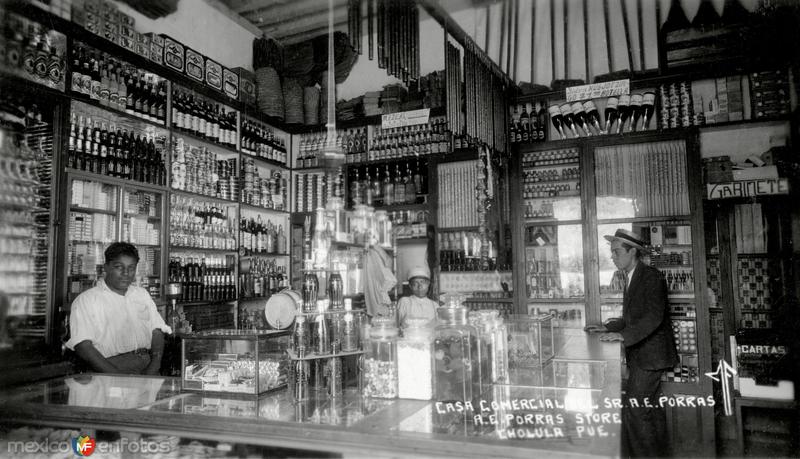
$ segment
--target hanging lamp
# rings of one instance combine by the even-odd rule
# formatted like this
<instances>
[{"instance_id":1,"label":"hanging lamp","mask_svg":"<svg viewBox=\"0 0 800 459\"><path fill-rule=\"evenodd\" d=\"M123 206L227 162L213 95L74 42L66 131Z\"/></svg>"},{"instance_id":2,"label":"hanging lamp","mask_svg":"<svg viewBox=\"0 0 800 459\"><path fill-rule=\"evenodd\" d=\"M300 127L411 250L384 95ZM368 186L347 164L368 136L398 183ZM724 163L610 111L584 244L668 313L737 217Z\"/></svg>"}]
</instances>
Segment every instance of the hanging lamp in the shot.
<instances>
[{"instance_id":1,"label":"hanging lamp","mask_svg":"<svg viewBox=\"0 0 800 459\"><path fill-rule=\"evenodd\" d=\"M321 153L323 167L330 170L341 168L345 162L345 155L341 148L337 144L335 98L336 89L335 74L334 37L334 0L328 0L329 9L328 16L328 60L327 83L327 131L326 142Z\"/></svg>"}]
</instances>

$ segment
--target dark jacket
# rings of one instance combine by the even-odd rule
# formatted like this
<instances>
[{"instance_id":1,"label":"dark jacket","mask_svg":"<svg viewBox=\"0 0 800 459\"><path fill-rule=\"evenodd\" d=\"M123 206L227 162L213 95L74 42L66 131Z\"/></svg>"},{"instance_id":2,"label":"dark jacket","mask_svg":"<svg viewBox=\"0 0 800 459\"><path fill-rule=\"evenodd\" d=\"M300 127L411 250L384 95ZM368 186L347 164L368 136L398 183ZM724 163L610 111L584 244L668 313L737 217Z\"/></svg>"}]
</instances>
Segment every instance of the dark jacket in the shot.
<instances>
[{"instance_id":1,"label":"dark jacket","mask_svg":"<svg viewBox=\"0 0 800 459\"><path fill-rule=\"evenodd\" d=\"M678 360L669 313L667 285L665 280L658 270L639 261L636 266L629 286L623 300L623 315L625 326L620 332L625 340L627 365L648 370L657 370L674 368Z\"/></svg>"}]
</instances>

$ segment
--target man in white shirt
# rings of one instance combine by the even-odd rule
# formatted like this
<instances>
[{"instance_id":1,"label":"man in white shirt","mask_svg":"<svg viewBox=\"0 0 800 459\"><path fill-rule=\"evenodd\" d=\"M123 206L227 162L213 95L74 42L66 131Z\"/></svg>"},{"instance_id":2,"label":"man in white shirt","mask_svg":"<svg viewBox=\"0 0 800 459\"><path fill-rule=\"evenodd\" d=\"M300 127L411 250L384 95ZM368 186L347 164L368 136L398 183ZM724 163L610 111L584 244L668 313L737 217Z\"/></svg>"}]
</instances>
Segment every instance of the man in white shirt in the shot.
<instances>
[{"instance_id":1,"label":"man in white shirt","mask_svg":"<svg viewBox=\"0 0 800 459\"><path fill-rule=\"evenodd\" d=\"M73 350L96 371L106 373L159 374L164 343L163 333L171 333L171 329L165 324L148 292L142 288L131 285L134 279L139 258L137 249L132 244L119 242L110 245L105 252L105 277L97 282L96 286L80 294L72 304L70 319L70 337L65 346Z\"/></svg>"}]
</instances>

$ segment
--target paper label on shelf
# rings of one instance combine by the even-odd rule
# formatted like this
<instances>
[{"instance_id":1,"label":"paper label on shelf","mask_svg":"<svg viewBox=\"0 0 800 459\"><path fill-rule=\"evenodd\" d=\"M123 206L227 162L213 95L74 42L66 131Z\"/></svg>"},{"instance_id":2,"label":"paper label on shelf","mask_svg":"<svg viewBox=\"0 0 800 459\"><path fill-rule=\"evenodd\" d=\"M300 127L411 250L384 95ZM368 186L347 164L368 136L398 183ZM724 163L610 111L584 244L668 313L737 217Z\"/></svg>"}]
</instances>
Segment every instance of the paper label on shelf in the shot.
<instances>
[{"instance_id":1,"label":"paper label on shelf","mask_svg":"<svg viewBox=\"0 0 800 459\"><path fill-rule=\"evenodd\" d=\"M382 129L396 128L424 124L429 123L430 109L426 108L427 109L422 109L382 115Z\"/></svg>"},{"instance_id":2,"label":"paper label on shelf","mask_svg":"<svg viewBox=\"0 0 800 459\"><path fill-rule=\"evenodd\" d=\"M566 88L566 101L571 102L616 96L630 93L630 79L623 79L606 82L577 86Z\"/></svg>"},{"instance_id":3,"label":"paper label on shelf","mask_svg":"<svg viewBox=\"0 0 800 459\"><path fill-rule=\"evenodd\" d=\"M711 184L707 184L707 195L708 199L720 199L748 197L770 195L785 195L789 193L789 184L787 178L781 178L777 179L764 179L740 181Z\"/></svg>"}]
</instances>

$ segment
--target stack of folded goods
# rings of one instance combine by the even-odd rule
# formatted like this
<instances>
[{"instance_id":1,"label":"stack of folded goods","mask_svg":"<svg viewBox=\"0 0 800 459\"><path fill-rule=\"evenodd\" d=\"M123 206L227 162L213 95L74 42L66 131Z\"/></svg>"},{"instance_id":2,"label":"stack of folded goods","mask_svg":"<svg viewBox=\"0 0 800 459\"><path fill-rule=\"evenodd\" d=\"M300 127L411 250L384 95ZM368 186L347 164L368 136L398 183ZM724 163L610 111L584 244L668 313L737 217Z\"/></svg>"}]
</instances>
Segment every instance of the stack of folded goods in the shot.
<instances>
[{"instance_id":1,"label":"stack of folded goods","mask_svg":"<svg viewBox=\"0 0 800 459\"><path fill-rule=\"evenodd\" d=\"M444 106L445 91L444 86L444 71L435 71L421 78L419 83L420 91L423 95L423 104L425 107L434 108Z\"/></svg>"},{"instance_id":2,"label":"stack of folded goods","mask_svg":"<svg viewBox=\"0 0 800 459\"><path fill-rule=\"evenodd\" d=\"M363 105L364 115L369 117L370 116L380 115L381 111L379 105L381 92L377 91L366 92L363 98Z\"/></svg>"},{"instance_id":3,"label":"stack of folded goods","mask_svg":"<svg viewBox=\"0 0 800 459\"><path fill-rule=\"evenodd\" d=\"M282 119L284 118L284 102L280 79L279 75L275 69L271 67L263 67L256 70L256 77L257 99L258 108L264 113L270 116Z\"/></svg>"},{"instance_id":4,"label":"stack of folded goods","mask_svg":"<svg viewBox=\"0 0 800 459\"><path fill-rule=\"evenodd\" d=\"M337 102L337 120L351 120L356 118L360 118L364 116L363 103L363 95L349 100Z\"/></svg>"},{"instance_id":5,"label":"stack of folded goods","mask_svg":"<svg viewBox=\"0 0 800 459\"><path fill-rule=\"evenodd\" d=\"M405 98L406 92L405 88L399 84L393 84L385 86L381 94L381 108L383 114L395 113L401 111L401 105L404 98Z\"/></svg>"},{"instance_id":6,"label":"stack of folded goods","mask_svg":"<svg viewBox=\"0 0 800 459\"><path fill-rule=\"evenodd\" d=\"M292 78L285 78L284 83L285 122L292 124L302 124L304 121L304 92L299 80Z\"/></svg>"},{"instance_id":7,"label":"stack of folded goods","mask_svg":"<svg viewBox=\"0 0 800 459\"><path fill-rule=\"evenodd\" d=\"M304 124L314 126L319 124L320 89L316 86L312 86L303 88L304 119Z\"/></svg>"}]
</instances>

